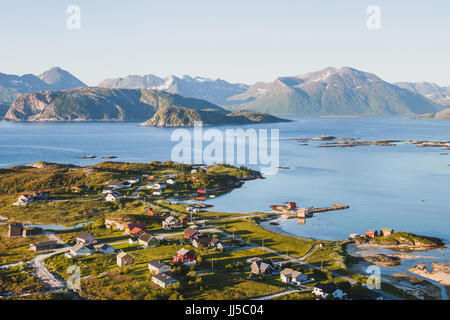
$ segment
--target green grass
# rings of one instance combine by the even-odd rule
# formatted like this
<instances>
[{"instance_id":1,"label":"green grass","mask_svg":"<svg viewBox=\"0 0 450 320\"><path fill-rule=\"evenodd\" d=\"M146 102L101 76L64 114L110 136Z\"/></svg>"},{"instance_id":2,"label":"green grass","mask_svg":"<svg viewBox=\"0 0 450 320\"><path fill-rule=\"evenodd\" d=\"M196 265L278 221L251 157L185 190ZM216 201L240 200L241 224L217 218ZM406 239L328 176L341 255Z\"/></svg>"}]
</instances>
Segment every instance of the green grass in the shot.
<instances>
[{"instance_id":1,"label":"green grass","mask_svg":"<svg viewBox=\"0 0 450 320\"><path fill-rule=\"evenodd\" d=\"M264 247L266 247L284 254L294 257L301 257L307 253L311 249L313 245L318 243L318 241L293 237L279 234L267 230L258 225L257 223L252 220L231 220L229 221L215 222L211 224L216 226L226 232L232 234L234 229L234 235L243 239L244 240L254 244L261 245L264 239Z\"/></svg>"},{"instance_id":2,"label":"green grass","mask_svg":"<svg viewBox=\"0 0 450 320\"><path fill-rule=\"evenodd\" d=\"M29 250L29 245L33 243L44 241L48 241L48 238L45 236L37 236L22 238L6 238L7 228L6 224L5 225L0 226L0 265L16 263L22 261L28 261L34 258L36 254L35 252Z\"/></svg>"},{"instance_id":3,"label":"green grass","mask_svg":"<svg viewBox=\"0 0 450 320\"><path fill-rule=\"evenodd\" d=\"M205 285L204 291L193 291L185 294L186 299L198 299L221 300L234 300L269 295L284 291L285 287L269 283L265 280L259 281L254 281L246 279L248 272L225 273L223 272L209 272L201 276Z\"/></svg>"},{"instance_id":4,"label":"green grass","mask_svg":"<svg viewBox=\"0 0 450 320\"><path fill-rule=\"evenodd\" d=\"M392 235L372 238L368 241L371 243L385 245L401 245L422 246L427 246L438 247L443 246L443 242L440 239L431 237L423 236L405 232L397 232Z\"/></svg>"},{"instance_id":5,"label":"green grass","mask_svg":"<svg viewBox=\"0 0 450 320\"><path fill-rule=\"evenodd\" d=\"M39 281L30 271L30 267L20 266L6 269L0 269L0 295L4 295L6 293L11 293L15 295L19 295L27 293L33 293L45 290L45 284Z\"/></svg>"}]
</instances>

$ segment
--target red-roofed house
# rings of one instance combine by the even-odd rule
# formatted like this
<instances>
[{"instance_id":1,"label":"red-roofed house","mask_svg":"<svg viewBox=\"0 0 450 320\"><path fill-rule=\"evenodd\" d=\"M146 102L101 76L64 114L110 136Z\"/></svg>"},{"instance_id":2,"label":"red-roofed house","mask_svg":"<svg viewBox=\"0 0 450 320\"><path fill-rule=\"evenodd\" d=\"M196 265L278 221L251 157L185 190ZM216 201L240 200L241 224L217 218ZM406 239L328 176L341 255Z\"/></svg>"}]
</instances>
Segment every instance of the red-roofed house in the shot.
<instances>
[{"instance_id":1,"label":"red-roofed house","mask_svg":"<svg viewBox=\"0 0 450 320\"><path fill-rule=\"evenodd\" d=\"M196 263L195 258L195 256L193 252L184 248L182 248L177 252L177 256L174 256L173 258L173 262L177 263L190 264L194 264Z\"/></svg>"},{"instance_id":2,"label":"red-roofed house","mask_svg":"<svg viewBox=\"0 0 450 320\"><path fill-rule=\"evenodd\" d=\"M296 202L287 202L287 205L288 209L292 209L290 210L296 209Z\"/></svg>"},{"instance_id":3,"label":"red-roofed house","mask_svg":"<svg viewBox=\"0 0 450 320\"><path fill-rule=\"evenodd\" d=\"M367 230L366 232L366 236L370 237L371 238L377 237L378 236L378 232L379 231L375 230L370 229L372 230Z\"/></svg>"}]
</instances>

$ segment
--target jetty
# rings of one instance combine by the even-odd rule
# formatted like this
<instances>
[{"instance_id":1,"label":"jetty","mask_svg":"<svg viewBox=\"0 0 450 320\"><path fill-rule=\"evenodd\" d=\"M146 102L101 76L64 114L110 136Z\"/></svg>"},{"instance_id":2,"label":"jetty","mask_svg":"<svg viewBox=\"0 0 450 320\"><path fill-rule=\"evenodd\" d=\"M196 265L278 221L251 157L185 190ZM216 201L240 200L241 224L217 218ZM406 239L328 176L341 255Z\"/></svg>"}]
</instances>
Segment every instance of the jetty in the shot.
<instances>
[{"instance_id":1,"label":"jetty","mask_svg":"<svg viewBox=\"0 0 450 320\"><path fill-rule=\"evenodd\" d=\"M348 209L349 205L344 204L340 203L333 203L331 207L319 207L301 208L297 209L297 217L302 218L306 218L311 217L316 213L317 213L340 210Z\"/></svg>"}]
</instances>

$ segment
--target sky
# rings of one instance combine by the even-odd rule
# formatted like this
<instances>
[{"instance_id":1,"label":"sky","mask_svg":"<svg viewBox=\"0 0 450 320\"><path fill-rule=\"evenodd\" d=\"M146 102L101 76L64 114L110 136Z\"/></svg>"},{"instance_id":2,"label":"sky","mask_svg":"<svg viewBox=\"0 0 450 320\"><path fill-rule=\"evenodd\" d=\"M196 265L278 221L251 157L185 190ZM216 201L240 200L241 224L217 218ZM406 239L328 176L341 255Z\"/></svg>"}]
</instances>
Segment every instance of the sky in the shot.
<instances>
[{"instance_id":1,"label":"sky","mask_svg":"<svg viewBox=\"0 0 450 320\"><path fill-rule=\"evenodd\" d=\"M250 84L261 81L268 82L280 76L291 76L319 70L329 66L336 67L349 66L375 74L387 81L435 82L440 85L450 85L450 0L421 1L386 0L307 0L238 0L164 0L156 1L50 0L30 1L17 0L0 2L0 72L20 75L28 73L39 74L56 65L70 72L88 85L95 85L107 78L124 77L131 74L153 74L161 76L187 74ZM380 29L369 29L366 22L373 14L367 14L367 7L375 4L380 10ZM72 15L66 11L71 4L80 8L80 29L69 29L66 22Z\"/></svg>"}]
</instances>

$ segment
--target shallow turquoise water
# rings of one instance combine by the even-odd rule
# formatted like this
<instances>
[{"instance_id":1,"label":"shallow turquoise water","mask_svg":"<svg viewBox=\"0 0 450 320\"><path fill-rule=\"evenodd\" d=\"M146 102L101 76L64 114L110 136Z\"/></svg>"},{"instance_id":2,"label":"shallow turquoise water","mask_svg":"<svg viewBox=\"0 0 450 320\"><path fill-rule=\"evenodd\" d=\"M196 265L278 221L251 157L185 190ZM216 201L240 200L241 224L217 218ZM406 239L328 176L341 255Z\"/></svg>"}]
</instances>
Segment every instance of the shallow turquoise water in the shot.
<instances>
[{"instance_id":1,"label":"shallow turquoise water","mask_svg":"<svg viewBox=\"0 0 450 320\"><path fill-rule=\"evenodd\" d=\"M442 156L440 148L419 148L412 145L403 145L392 147L371 146L350 148L317 148L318 143L301 146L299 142L283 139L332 135L340 137L358 137L364 139L450 140L450 121L443 120L386 118L347 118L295 117L296 122L271 125L246 126L245 128L278 128L280 132L280 165L291 167L265 179L246 182L243 187L225 195L208 200L218 210L250 212L270 210L269 205L289 201L296 201L299 206L327 206L334 202L349 204L351 209L318 214L304 225L299 225L295 219L281 223L281 229L296 235L330 240L346 238L350 233L362 233L369 228L391 227L395 229L440 237L450 242L450 156ZM140 127L135 123L20 123L0 122L0 167L31 163L40 160L54 162L80 164L93 164L103 159L81 160L76 157L89 154L118 156L117 161L144 162L155 160L169 160L172 147L176 144L170 141L171 129ZM232 127L217 127L222 131Z\"/></svg>"}]
</instances>

